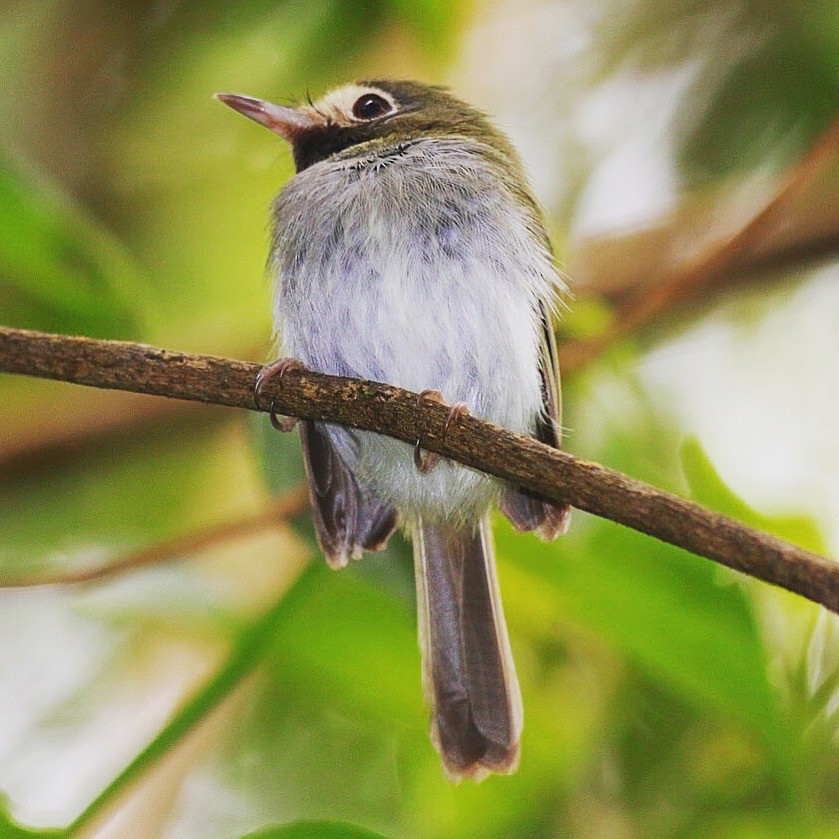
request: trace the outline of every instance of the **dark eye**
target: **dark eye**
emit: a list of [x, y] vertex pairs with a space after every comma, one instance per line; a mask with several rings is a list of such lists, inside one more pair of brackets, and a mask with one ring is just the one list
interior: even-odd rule
[[381, 96], [374, 93], [369, 93], [360, 97], [353, 106], [352, 112], [354, 117], [365, 120], [371, 120], [384, 115], [391, 111], [391, 106], [389, 102]]

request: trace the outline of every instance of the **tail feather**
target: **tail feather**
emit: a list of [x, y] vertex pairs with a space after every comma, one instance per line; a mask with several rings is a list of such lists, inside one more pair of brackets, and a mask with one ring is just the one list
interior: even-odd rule
[[469, 777], [479, 780], [491, 772], [509, 773], [517, 769], [522, 715], [520, 694], [500, 601], [490, 529], [486, 517], [474, 528], [425, 522], [420, 517], [414, 542], [420, 638], [425, 692], [432, 709], [431, 732], [448, 774], [453, 778]]

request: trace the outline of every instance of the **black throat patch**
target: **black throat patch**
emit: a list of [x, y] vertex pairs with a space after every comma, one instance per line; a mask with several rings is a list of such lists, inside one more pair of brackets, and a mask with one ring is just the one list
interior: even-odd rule
[[308, 130], [292, 143], [294, 161], [297, 172], [301, 172], [314, 164], [324, 160], [339, 152], [373, 139], [376, 135], [371, 129], [371, 125], [348, 126], [340, 126], [336, 124], [327, 124]]

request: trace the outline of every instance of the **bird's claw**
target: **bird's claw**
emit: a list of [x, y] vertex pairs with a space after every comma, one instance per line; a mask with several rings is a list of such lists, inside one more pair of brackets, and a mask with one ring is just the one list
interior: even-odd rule
[[[422, 448], [422, 441], [418, 438], [414, 446], [413, 457], [415, 468], [422, 474], [427, 474], [438, 464], [441, 458], [439, 454], [431, 452], [424, 452]], [[458, 403], [449, 407], [441, 437], [441, 442], [444, 440], [453, 422], [462, 417], [468, 415], [468, 410], [465, 405]], [[428, 389], [421, 392], [417, 398], [417, 407], [424, 400], [429, 400], [445, 406], [445, 402], [440, 391]]]
[[[281, 358], [263, 367], [258, 374], [255, 382], [253, 394], [254, 404], [258, 409], [262, 409], [261, 395], [266, 383], [277, 377], [282, 381], [283, 376], [290, 372], [300, 372], [306, 369], [302, 363], [292, 358]], [[290, 432], [298, 423], [298, 418], [278, 415], [275, 409], [275, 402], [272, 397], [268, 410], [270, 420], [273, 427], [282, 432]]]
[[433, 452], [424, 452], [421, 444], [421, 440], [417, 438], [413, 452], [413, 459], [415, 467], [420, 474], [427, 474], [435, 467], [440, 460], [440, 455]]

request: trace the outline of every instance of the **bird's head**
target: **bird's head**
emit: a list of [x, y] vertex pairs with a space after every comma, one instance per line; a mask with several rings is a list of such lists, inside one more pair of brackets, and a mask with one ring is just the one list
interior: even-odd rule
[[483, 113], [458, 99], [444, 88], [411, 81], [374, 80], [352, 83], [332, 91], [317, 101], [290, 107], [277, 105], [267, 101], [237, 94], [221, 93], [216, 96], [227, 105], [285, 138], [292, 146], [297, 172], [338, 153], [358, 147], [360, 153], [374, 143], [394, 144], [429, 137], [462, 137], [483, 142], [511, 162], [517, 159], [508, 141], [487, 119]]

